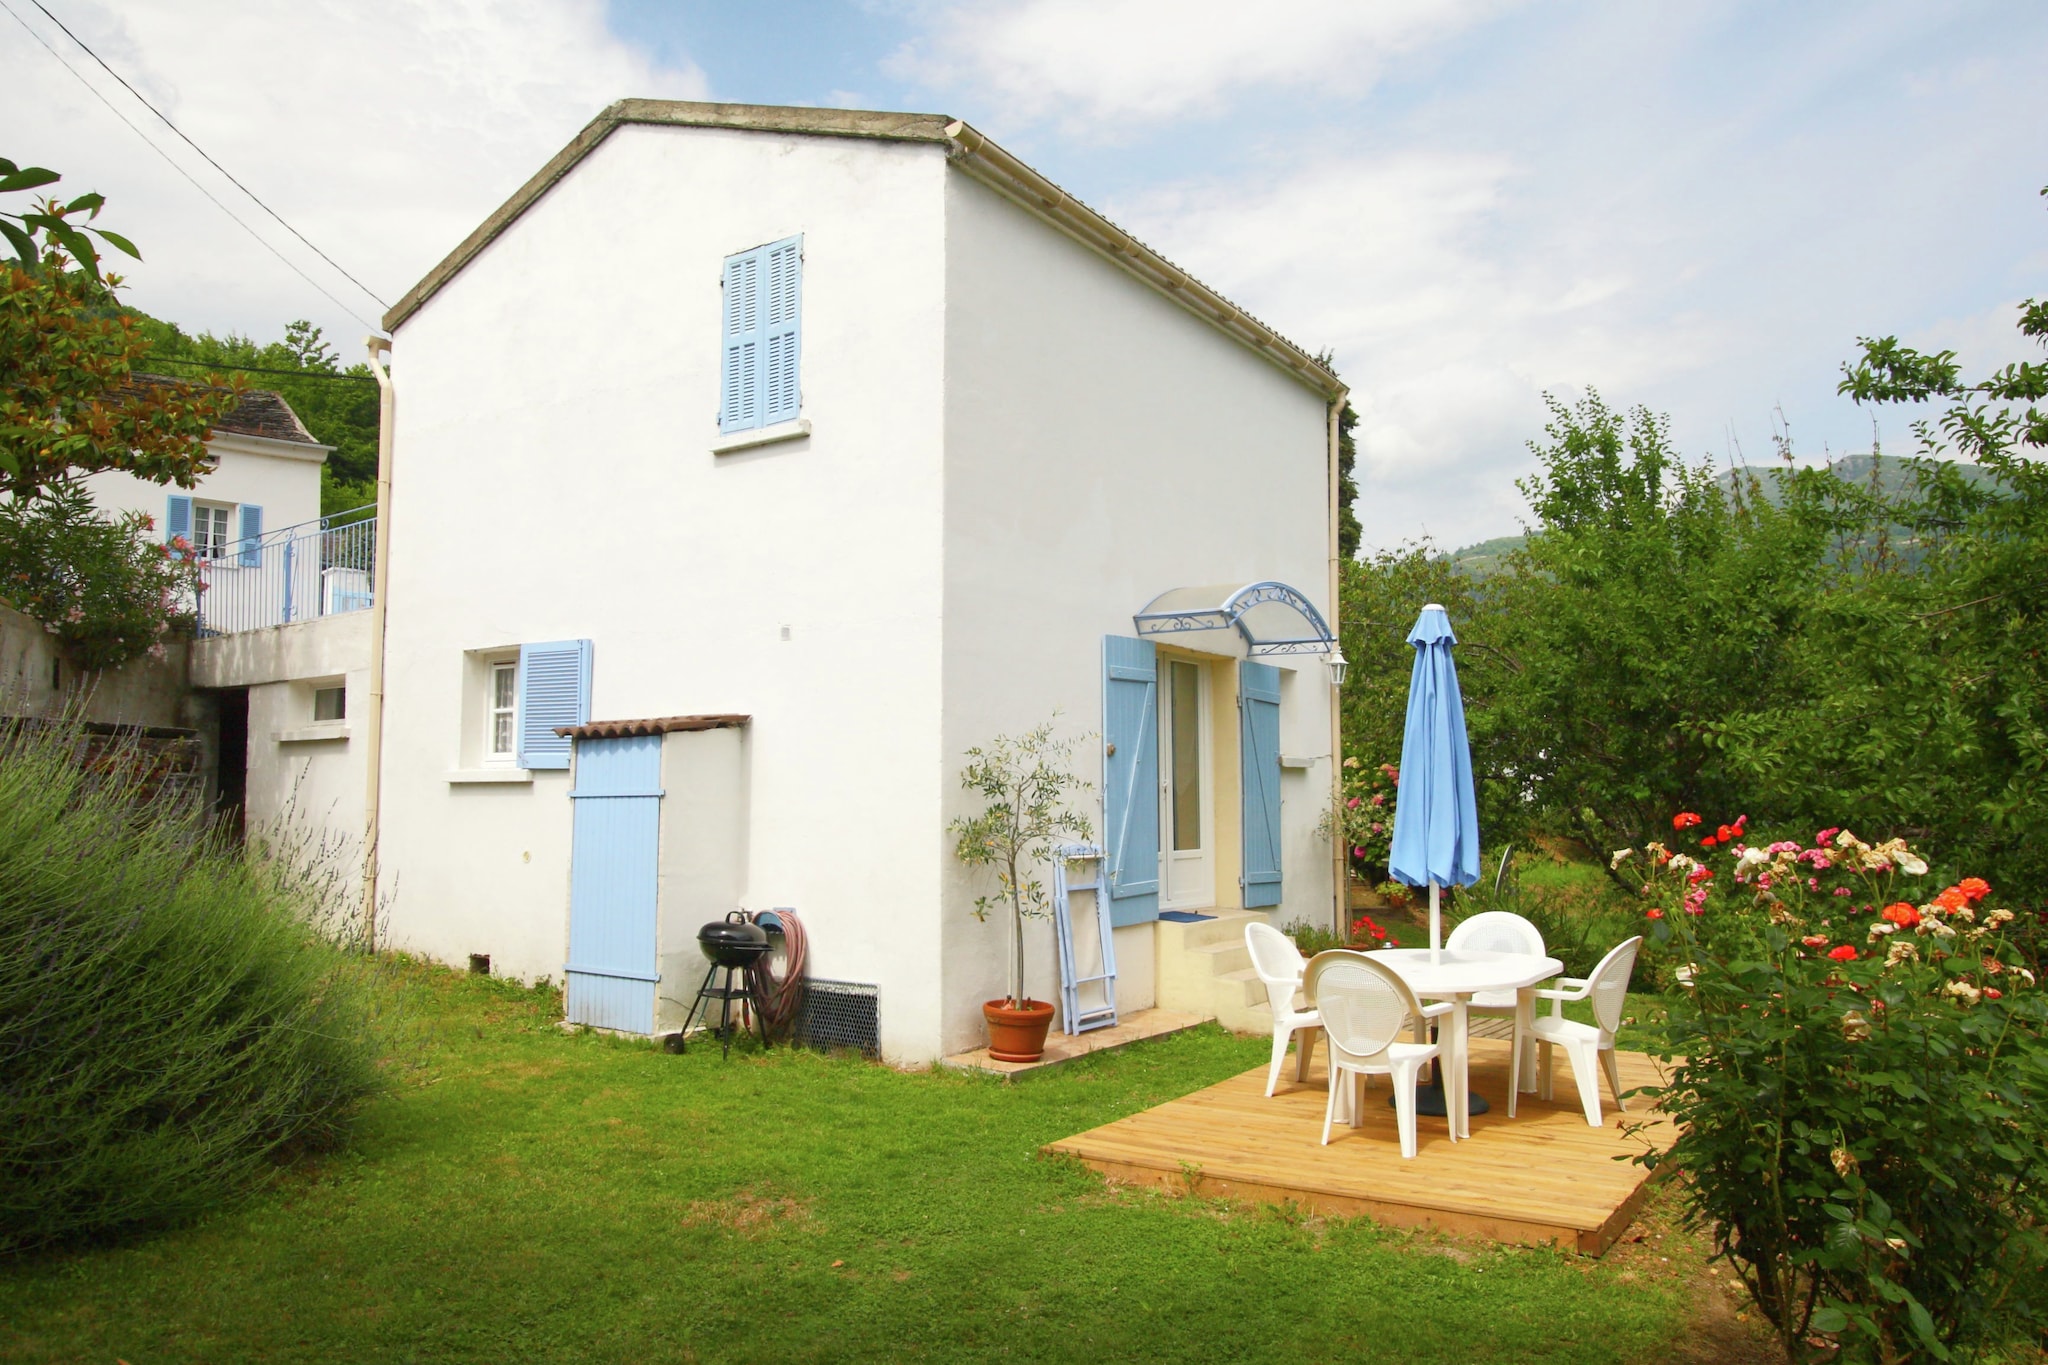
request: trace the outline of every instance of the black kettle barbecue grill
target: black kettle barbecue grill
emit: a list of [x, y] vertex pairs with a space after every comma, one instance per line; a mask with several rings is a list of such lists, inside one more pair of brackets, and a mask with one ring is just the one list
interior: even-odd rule
[[[733, 1003], [750, 1001], [746, 970], [772, 950], [767, 933], [761, 926], [747, 919], [744, 912], [735, 910], [724, 919], [703, 925], [697, 936], [700, 949], [711, 964], [678, 1038], [687, 1034], [692, 1019], [701, 1015], [708, 1022], [709, 1002], [720, 1001], [721, 1019], [715, 1031], [723, 1046], [724, 1055], [728, 1056], [737, 1026], [733, 1018]], [[758, 1007], [751, 1012], [759, 1025], [764, 1048], [768, 1043], [766, 1021]], [[723, 971], [723, 984], [713, 986], [713, 977]]]

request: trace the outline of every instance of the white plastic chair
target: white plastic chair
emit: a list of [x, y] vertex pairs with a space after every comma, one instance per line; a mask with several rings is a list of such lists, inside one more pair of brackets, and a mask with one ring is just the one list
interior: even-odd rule
[[[1547, 1101], [1553, 1097], [1553, 1046], [1563, 1046], [1568, 1051], [1588, 1123], [1597, 1128], [1602, 1122], [1596, 1062], [1605, 1073], [1618, 1109], [1625, 1112], [1614, 1049], [1630, 979], [1642, 939], [1636, 935], [1609, 951], [1587, 979], [1560, 978], [1558, 989], [1538, 990], [1535, 995], [1553, 1001], [1552, 1014], [1535, 1018], [1529, 1032], [1540, 1048], [1539, 1095]], [[1590, 999], [1598, 1025], [1583, 1024], [1563, 1017], [1564, 1003]], [[1513, 1068], [1518, 1074], [1521, 1049], [1517, 1046]], [[1520, 1081], [1517, 1073], [1510, 1085]]]
[[1306, 1081], [1315, 1040], [1322, 1025], [1318, 1013], [1299, 1002], [1306, 961], [1288, 936], [1264, 922], [1254, 921], [1246, 925], [1246, 945], [1255, 971], [1265, 986], [1273, 1017], [1274, 1036], [1266, 1095], [1272, 1098], [1290, 1039], [1299, 1033], [1296, 1080]]
[[[1444, 945], [1448, 949], [1471, 949], [1545, 956], [1546, 950], [1541, 933], [1534, 924], [1522, 916], [1507, 911], [1484, 911], [1462, 920], [1453, 927]], [[1477, 992], [1468, 1004], [1468, 1013], [1517, 1017], [1517, 991]], [[1520, 1042], [1519, 1066], [1532, 1074], [1535, 1064], [1534, 1041], [1524, 1036]]]
[[1328, 1049], [1330, 1083], [1321, 1143], [1328, 1145], [1341, 1089], [1345, 1095], [1347, 1121], [1356, 1128], [1362, 1118], [1364, 1077], [1374, 1074], [1388, 1074], [1393, 1085], [1403, 1159], [1416, 1156], [1416, 1106], [1420, 1067], [1440, 1055], [1437, 1042], [1398, 1041], [1408, 1028], [1420, 1035], [1425, 1021], [1452, 1011], [1451, 1002], [1423, 1007], [1405, 982], [1390, 969], [1358, 952], [1338, 950], [1319, 954], [1308, 966], [1306, 990], [1320, 1015]]

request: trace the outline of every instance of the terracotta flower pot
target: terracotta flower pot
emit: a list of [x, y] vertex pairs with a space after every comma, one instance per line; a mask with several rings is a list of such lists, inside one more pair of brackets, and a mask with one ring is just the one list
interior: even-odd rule
[[1003, 998], [984, 1002], [984, 1016], [989, 1029], [991, 1058], [1011, 1062], [1029, 1062], [1038, 1060], [1043, 1054], [1046, 1038], [1053, 1018], [1054, 1006], [1048, 1002], [1026, 1000], [1021, 1008], [1011, 1008]]

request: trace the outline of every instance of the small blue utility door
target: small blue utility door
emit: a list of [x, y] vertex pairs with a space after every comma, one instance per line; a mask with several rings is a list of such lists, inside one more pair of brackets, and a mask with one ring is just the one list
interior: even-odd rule
[[1279, 905], [1282, 898], [1282, 859], [1279, 742], [1280, 671], [1275, 667], [1246, 660], [1240, 662], [1239, 693], [1241, 728], [1242, 863], [1243, 905], [1247, 910]]
[[622, 738], [582, 739], [576, 743], [569, 947], [566, 1012], [569, 1022], [643, 1034], [653, 1033], [657, 970], [657, 886], [662, 736], [652, 735]]

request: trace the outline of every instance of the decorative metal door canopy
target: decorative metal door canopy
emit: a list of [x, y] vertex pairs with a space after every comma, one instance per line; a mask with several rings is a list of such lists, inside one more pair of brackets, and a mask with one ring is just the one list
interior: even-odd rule
[[1232, 584], [1177, 588], [1159, 595], [1133, 618], [1139, 636], [1155, 636], [1235, 627], [1246, 643], [1251, 657], [1296, 654], [1326, 654], [1336, 651], [1336, 641], [1323, 617], [1301, 592], [1275, 580], [1242, 585]]

